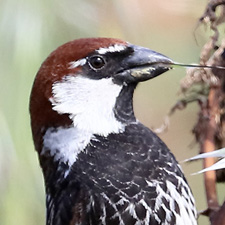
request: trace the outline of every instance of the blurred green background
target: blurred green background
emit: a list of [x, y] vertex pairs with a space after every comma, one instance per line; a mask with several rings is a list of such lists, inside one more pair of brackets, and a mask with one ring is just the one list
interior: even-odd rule
[[[188, 63], [197, 62], [202, 45], [206, 42], [208, 35], [202, 26], [195, 31], [197, 20], [201, 15], [207, 2], [206, 0], [172, 0], [168, 1], [162, 0], [66, 0], [41, 0], [37, 1], [27, 0], [0, 0], [0, 118], [0, 225], [39, 225], [45, 223], [45, 208], [44, 189], [42, 175], [32, 141], [28, 109], [29, 105], [29, 95], [35, 75], [41, 64], [51, 51], [65, 42], [82, 37], [91, 37], [96, 36], [121, 38], [135, 44], [151, 48], [164, 54], [176, 61]], [[138, 119], [149, 127], [159, 127], [170, 107], [182, 96], [178, 96], [180, 80], [185, 76], [185, 69], [178, 69], [168, 72], [154, 80], [140, 84], [136, 91], [134, 99], [135, 103], [135, 111]], [[196, 121], [198, 108], [197, 104], [191, 104], [186, 110], [178, 112], [171, 118], [170, 127], [167, 133], [160, 135], [176, 156], [178, 160], [183, 160], [198, 153], [198, 147], [191, 132]], [[198, 210], [206, 209], [202, 175], [194, 176], [189, 175], [201, 169], [201, 162], [189, 164], [182, 164], [183, 169], [192, 188], [196, 199]], [[199, 224], [207, 224], [207, 219], [201, 218]]]

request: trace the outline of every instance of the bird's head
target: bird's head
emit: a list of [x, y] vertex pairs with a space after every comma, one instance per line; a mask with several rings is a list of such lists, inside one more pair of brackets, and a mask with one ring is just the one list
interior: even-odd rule
[[110, 133], [118, 133], [123, 130], [127, 123], [136, 121], [133, 114], [132, 101], [133, 92], [138, 82], [148, 80], [161, 74], [169, 69], [172, 62], [169, 58], [154, 51], [125, 42], [117, 39], [105, 38], [88, 38], [86, 39], [80, 39], [69, 42], [61, 46], [51, 53], [48, 58], [44, 61], [37, 75], [33, 85], [30, 102], [30, 109], [32, 130], [36, 149], [39, 149], [39, 145], [41, 141], [41, 135], [50, 127], [69, 127], [73, 126], [81, 130], [85, 130], [91, 133], [106, 136]]

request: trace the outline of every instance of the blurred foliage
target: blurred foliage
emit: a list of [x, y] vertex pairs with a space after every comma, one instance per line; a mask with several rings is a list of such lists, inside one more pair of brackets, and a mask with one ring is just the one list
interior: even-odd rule
[[[170, 57], [176, 61], [185, 62], [197, 62], [200, 50], [206, 39], [206, 31], [200, 28], [194, 33], [196, 22], [204, 9], [207, 0], [196, 1], [192, 0], [172, 0], [168, 1], [160, 0], [156, 1], [150, 0], [109, 0], [105, 1], [97, 0], [53, 0], [46, 1], [18, 0], [0, 0], [0, 51], [1, 55], [0, 66], [0, 206], [0, 224], [9, 225], [44, 224], [45, 216], [45, 205], [43, 180], [36, 154], [34, 150], [30, 129], [29, 112], [29, 96], [33, 80], [40, 65], [50, 52], [60, 45], [68, 41], [82, 37], [99, 36], [120, 38], [139, 45], [145, 46], [160, 52]], [[139, 85], [135, 95], [135, 109], [137, 117], [145, 124], [150, 127], [158, 127], [162, 122], [164, 117], [169, 110], [170, 106], [176, 102], [180, 79], [185, 75], [185, 70], [172, 71], [154, 80]], [[173, 151], [179, 161], [196, 154], [198, 146], [193, 144], [194, 142], [191, 130], [196, 119], [197, 106], [193, 105], [186, 110], [172, 117], [169, 131], [161, 137]], [[201, 176], [188, 176], [202, 167], [199, 163], [186, 165], [182, 164], [183, 168], [195, 195], [198, 209], [204, 209], [205, 205], [204, 189]], [[200, 224], [204, 224], [204, 219], [200, 219]], [[198, 44], [194, 41], [196, 36]]]

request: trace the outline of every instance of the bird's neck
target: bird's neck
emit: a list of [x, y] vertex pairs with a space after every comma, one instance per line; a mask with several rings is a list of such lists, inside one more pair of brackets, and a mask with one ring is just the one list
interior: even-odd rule
[[123, 86], [123, 88], [120, 93], [117, 99], [114, 109], [114, 113], [117, 120], [125, 124], [127, 124], [135, 122], [136, 120], [134, 113], [133, 106], [133, 96], [136, 85], [137, 84], [130, 84], [127, 86]]
[[[46, 184], [46, 188], [48, 189], [48, 183], [52, 183], [56, 184], [59, 180], [59, 187], [66, 179], [78, 157], [81, 152], [85, 151], [86, 147], [91, 144], [91, 140], [95, 139], [98, 136], [106, 137], [111, 134], [116, 134], [123, 133], [128, 125], [132, 123], [136, 123], [136, 119], [133, 110], [133, 93], [136, 85], [128, 85], [130, 86], [123, 85], [120, 92], [116, 98], [114, 106], [111, 115], [107, 112], [100, 112], [105, 109], [100, 108], [95, 111], [84, 114], [86, 115], [75, 116], [76, 123], [70, 123], [72, 125], [52, 127], [47, 128], [42, 138], [42, 142], [40, 151], [38, 151], [41, 165], [42, 166]], [[78, 126], [79, 121], [77, 121], [78, 116], [85, 125], [86, 126]], [[96, 112], [103, 116], [96, 118], [92, 117]], [[103, 118], [105, 114], [110, 116], [110, 118]], [[89, 115], [91, 117], [86, 121], [84, 117], [88, 118]], [[57, 188], [57, 184], [56, 186], [49, 189], [53, 189]], [[109, 124], [106, 119], [109, 119]], [[53, 190], [48, 192], [54, 192]]]
[[52, 104], [52, 109], [60, 114], [68, 114], [73, 124], [78, 130], [87, 131], [93, 134], [107, 136], [111, 133], [119, 133], [124, 131], [126, 125], [132, 121], [135, 121], [133, 110], [133, 105], [132, 101], [135, 85], [118, 84], [114, 83], [113, 78], [103, 78], [98, 80], [88, 79], [83, 76], [78, 76], [75, 78], [69, 75], [66, 79], [59, 83], [54, 84], [53, 89], [53, 96], [50, 100]]

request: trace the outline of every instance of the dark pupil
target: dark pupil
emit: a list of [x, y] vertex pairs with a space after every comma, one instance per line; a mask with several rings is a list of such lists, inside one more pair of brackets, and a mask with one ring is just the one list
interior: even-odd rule
[[98, 69], [104, 66], [105, 62], [104, 61], [101, 57], [95, 57], [91, 58], [90, 62], [91, 64], [94, 68]]

